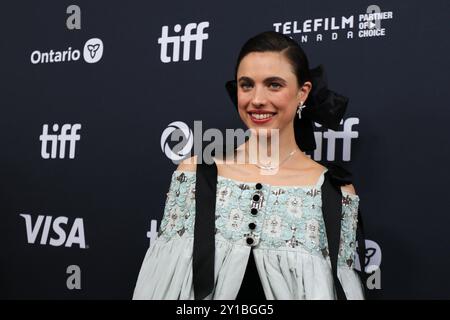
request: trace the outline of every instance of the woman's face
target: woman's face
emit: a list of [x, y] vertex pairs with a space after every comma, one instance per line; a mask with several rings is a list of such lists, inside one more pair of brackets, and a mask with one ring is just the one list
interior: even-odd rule
[[300, 101], [304, 102], [311, 88], [311, 82], [306, 82], [300, 89], [298, 82], [291, 65], [286, 57], [282, 54], [278, 52], [253, 52], [246, 55], [240, 62], [237, 73], [238, 95], [238, 110], [241, 118], [249, 129], [255, 129], [259, 134], [259, 129], [278, 129], [282, 131], [289, 126], [293, 126], [293, 121]]

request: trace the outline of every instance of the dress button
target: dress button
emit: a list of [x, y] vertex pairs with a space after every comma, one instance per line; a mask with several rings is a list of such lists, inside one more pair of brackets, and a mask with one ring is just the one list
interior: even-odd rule
[[258, 211], [258, 209], [254, 208], [251, 209], [251, 214], [253, 215], [257, 215]]
[[248, 245], [252, 245], [254, 243], [254, 239], [251, 237], [247, 237], [246, 241]]
[[250, 223], [249, 223], [248, 227], [252, 230], [254, 230], [256, 228], [256, 224], [252, 222]]
[[256, 194], [253, 196], [253, 200], [255, 201], [258, 201], [260, 197], [258, 194]]
[[255, 189], [261, 189], [262, 188], [262, 184], [260, 183], [256, 183], [255, 187], [257, 188]]

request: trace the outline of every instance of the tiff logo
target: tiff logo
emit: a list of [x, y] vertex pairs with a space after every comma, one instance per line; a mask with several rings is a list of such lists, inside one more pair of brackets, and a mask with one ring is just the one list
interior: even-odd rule
[[[195, 60], [202, 60], [202, 48], [204, 40], [208, 39], [208, 34], [203, 32], [209, 26], [209, 22], [202, 22], [198, 24], [194, 23], [187, 24], [184, 29], [184, 34], [180, 36], [176, 35], [172, 36], [168, 35], [169, 26], [162, 26], [162, 33], [160, 38], [158, 38], [158, 43], [161, 45], [160, 58], [163, 63], [175, 62], [179, 61], [180, 51], [180, 43], [183, 43], [183, 61], [188, 61], [190, 58], [190, 54], [191, 42], [195, 42]], [[173, 29], [175, 33], [179, 33], [182, 28], [180, 24], [176, 24]], [[170, 43], [172, 47], [172, 55], [168, 56], [168, 49]], [[196, 33], [192, 33], [194, 29]]]
[[[56, 134], [59, 129], [59, 124], [54, 124], [52, 128], [54, 134], [49, 134], [48, 129], [48, 125], [44, 123], [42, 133], [39, 138], [41, 142], [41, 155], [43, 159], [48, 159], [50, 158], [55, 159], [57, 155], [58, 144], [59, 146], [59, 158], [64, 160], [66, 152], [66, 143], [69, 142], [69, 158], [74, 160], [75, 154], [75, 147], [76, 141], [80, 141], [80, 135], [76, 132], [81, 129], [81, 124], [76, 124], [72, 125], [68, 124], [64, 124], [61, 128], [60, 134]], [[50, 142], [50, 154], [48, 151], [48, 142]]]
[[[316, 148], [313, 155], [314, 160], [319, 161], [322, 159], [323, 145], [323, 139], [327, 139], [326, 154], [326, 161], [335, 161], [336, 145], [336, 140], [342, 140], [342, 161], [351, 161], [351, 140], [359, 137], [359, 132], [353, 129], [354, 126], [359, 124], [359, 118], [352, 118], [354, 117], [341, 120], [341, 125], [343, 124], [343, 131], [336, 131], [329, 129], [327, 131], [321, 132], [319, 131], [314, 133], [315, 137], [316, 144]], [[322, 126], [316, 123], [317, 128]]]
[[[71, 247], [75, 244], [84, 249], [86, 248], [84, 228], [83, 218], [76, 218], [70, 228], [69, 234], [67, 237], [67, 232], [61, 225], [68, 225], [69, 220], [68, 217], [61, 216], [54, 218], [50, 216], [39, 215], [33, 225], [32, 218], [30, 214], [20, 214], [20, 216], [24, 218], [27, 235], [27, 242], [30, 244], [34, 244], [38, 237], [39, 233], [41, 233], [41, 238], [39, 243], [42, 245], [60, 246]], [[53, 234], [50, 235], [51, 229]], [[57, 237], [53, 237], [54, 233]]]

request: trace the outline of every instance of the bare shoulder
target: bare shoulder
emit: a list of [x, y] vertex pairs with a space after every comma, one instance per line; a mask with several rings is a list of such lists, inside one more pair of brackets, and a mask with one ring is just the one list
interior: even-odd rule
[[310, 158], [305, 160], [302, 165], [299, 169], [299, 172], [303, 175], [308, 176], [308, 183], [304, 183], [309, 185], [312, 184], [316, 184], [319, 179], [319, 178], [324, 172], [327, 168], [321, 164]]
[[194, 172], [196, 171], [197, 159], [197, 155], [194, 156], [189, 158], [184, 159], [178, 166], [176, 170], [181, 171], [189, 171]]
[[[351, 194], [356, 195], [356, 191], [352, 183], [341, 187], [341, 190]], [[314, 170], [318, 170], [318, 172], [322, 172], [326, 169], [327, 169], [326, 167], [312, 159], [311, 158], [312, 167], [316, 169]]]
[[313, 173], [313, 175], [318, 176], [320, 176], [327, 168], [313, 159], [309, 159], [305, 168], [307, 170]]
[[342, 189], [340, 190], [345, 191], [351, 194], [356, 195], [356, 192], [354, 187], [353, 184], [347, 184], [349, 185], [345, 185], [340, 188]]

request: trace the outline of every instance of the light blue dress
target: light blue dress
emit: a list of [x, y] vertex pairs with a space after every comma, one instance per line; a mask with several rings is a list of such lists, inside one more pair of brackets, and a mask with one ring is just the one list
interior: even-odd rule
[[[325, 168], [316, 185], [306, 186], [278, 186], [261, 183], [259, 200], [256, 204], [252, 198], [255, 193], [257, 182], [245, 182], [218, 176], [216, 200], [215, 269], [215, 281], [214, 290], [206, 299], [222, 300], [235, 299], [243, 279], [249, 255], [253, 252], [259, 276], [267, 299], [271, 300], [312, 299], [336, 299], [330, 260], [327, 248], [327, 241], [321, 207], [321, 186], [324, 180]], [[133, 299], [194, 299], [192, 272], [193, 240], [195, 216], [195, 188], [196, 172], [174, 170], [166, 200], [164, 214], [156, 240], [152, 242], [145, 255], [134, 290]], [[354, 269], [356, 252], [356, 232], [359, 197], [343, 190], [341, 240], [338, 258], [338, 276], [348, 299], [363, 299], [363, 288], [359, 277]], [[253, 251], [247, 241], [248, 236], [253, 238]], [[253, 222], [257, 227], [250, 231], [248, 225]], [[251, 208], [257, 208], [257, 215], [251, 214]]]

